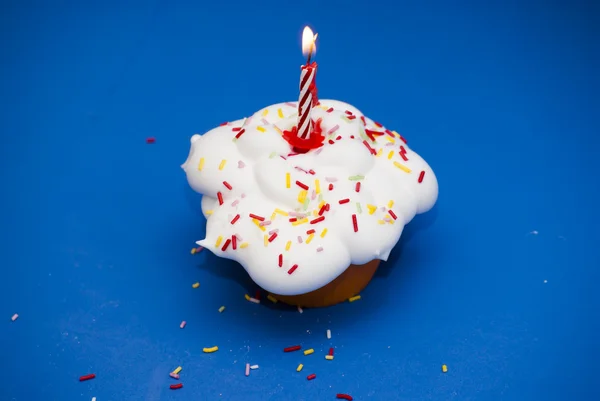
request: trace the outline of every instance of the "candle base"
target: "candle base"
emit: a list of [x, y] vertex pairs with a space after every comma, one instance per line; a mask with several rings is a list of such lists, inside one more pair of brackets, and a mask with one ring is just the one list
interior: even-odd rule
[[324, 141], [324, 137], [322, 134], [321, 123], [321, 119], [318, 119], [314, 125], [314, 128], [308, 138], [300, 138], [298, 135], [297, 128], [298, 127], [294, 126], [291, 131], [284, 131], [283, 134], [284, 139], [291, 145], [294, 152], [299, 153], [307, 153], [309, 150], [316, 149], [322, 146]]

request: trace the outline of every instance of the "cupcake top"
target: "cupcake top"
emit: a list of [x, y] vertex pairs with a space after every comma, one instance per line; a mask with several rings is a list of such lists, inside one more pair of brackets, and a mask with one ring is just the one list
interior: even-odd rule
[[297, 124], [297, 102], [275, 104], [259, 111], [251, 117], [224, 124], [202, 135], [192, 136], [190, 154], [182, 167], [192, 188], [203, 195], [202, 210], [207, 219], [206, 238], [197, 243], [219, 256], [232, 259], [240, 263], [258, 285], [270, 292], [281, 295], [295, 295], [310, 292], [328, 284], [352, 264], [360, 265], [375, 259], [386, 260], [401, 235], [403, 228], [416, 214], [425, 212], [432, 208], [438, 196], [437, 180], [429, 165], [417, 154], [410, 150], [402, 136], [369, 119], [351, 105], [336, 100], [321, 100], [320, 105], [313, 108], [311, 118], [319, 123], [325, 138], [323, 146], [303, 154], [295, 154], [281, 133]]

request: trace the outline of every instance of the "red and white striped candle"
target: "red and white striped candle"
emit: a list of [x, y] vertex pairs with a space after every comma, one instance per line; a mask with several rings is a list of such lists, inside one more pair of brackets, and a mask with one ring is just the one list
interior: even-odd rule
[[306, 65], [301, 66], [300, 91], [298, 106], [298, 122], [297, 137], [304, 139], [308, 139], [313, 129], [313, 123], [311, 117], [311, 111], [313, 106], [317, 103], [316, 94], [316, 81], [317, 63], [310, 63], [311, 58], [316, 49], [315, 41], [317, 37], [309, 27], [305, 27], [302, 36], [302, 46], [303, 54], [307, 55], [307, 61]]

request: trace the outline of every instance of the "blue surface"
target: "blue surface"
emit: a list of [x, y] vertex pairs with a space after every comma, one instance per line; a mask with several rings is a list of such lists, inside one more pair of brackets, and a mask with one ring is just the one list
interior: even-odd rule
[[[303, 1], [294, 5], [271, 1], [230, 3], [178, 1], [40, 1], [3, 1], [0, 13], [0, 206], [0, 266], [0, 400], [187, 400], [333, 400], [339, 391], [364, 400], [600, 400], [600, 389], [591, 383], [600, 357], [599, 236], [599, 44], [600, 9], [597, 2], [465, 2]], [[266, 105], [297, 98], [301, 28], [309, 22], [319, 33], [319, 95], [351, 102], [369, 116], [402, 133], [437, 172], [441, 198], [433, 212], [416, 218], [359, 302], [300, 313], [283, 307], [245, 302], [243, 294], [257, 290], [238, 266], [205, 252], [192, 256], [189, 249], [205, 234], [197, 196], [189, 190], [179, 165], [186, 159], [191, 134], [249, 114]], [[182, 365], [182, 390], [169, 391], [169, 371]], [[283, 354], [282, 347], [297, 344], [316, 349], [315, 355]], [[261, 366], [248, 377], [243, 376], [246, 362]], [[95, 372], [97, 379], [80, 384], [78, 376]], [[333, 345], [336, 359], [328, 363], [322, 356]], [[219, 345], [216, 354], [202, 354], [202, 347]], [[144, 142], [151, 135], [158, 140], [151, 146]]]

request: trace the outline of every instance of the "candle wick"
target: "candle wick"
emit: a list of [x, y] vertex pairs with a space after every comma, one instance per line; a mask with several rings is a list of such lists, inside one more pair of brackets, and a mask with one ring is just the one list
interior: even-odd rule
[[309, 50], [309, 54], [308, 54], [306, 66], [309, 66], [310, 64], [315, 43], [318, 36], [318, 32], [317, 34], [315, 34], [311, 43], [310, 49]]

